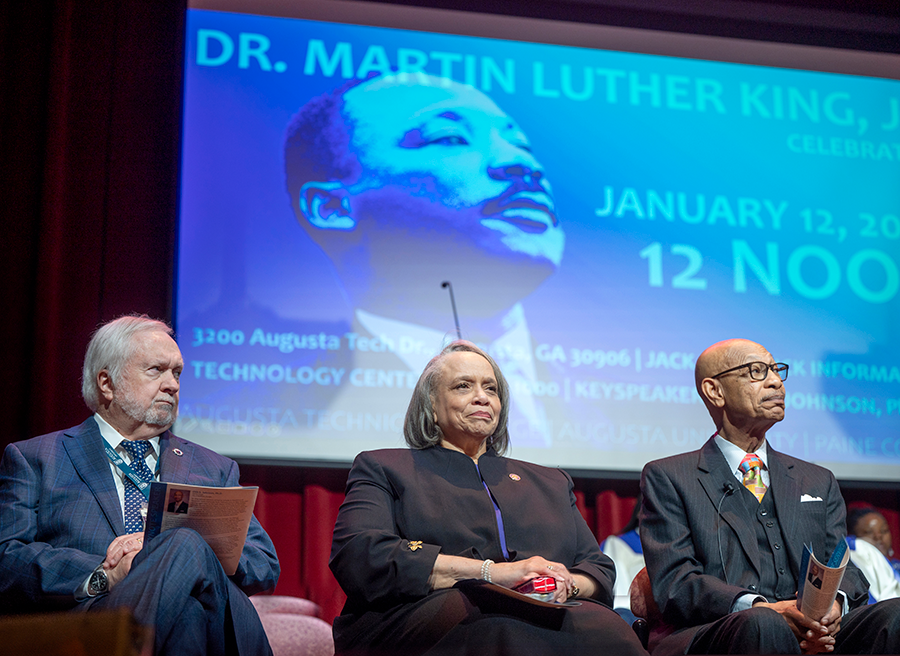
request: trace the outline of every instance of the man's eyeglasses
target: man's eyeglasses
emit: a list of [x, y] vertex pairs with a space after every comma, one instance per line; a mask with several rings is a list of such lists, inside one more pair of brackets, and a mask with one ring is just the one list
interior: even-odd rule
[[768, 375], [770, 370], [776, 374], [784, 382], [788, 376], [789, 365], [781, 363], [768, 364], [764, 362], [758, 361], [748, 363], [731, 368], [721, 372], [710, 378], [716, 379], [726, 374], [737, 371], [744, 368], [748, 368], [750, 378], [755, 381], [764, 381]]

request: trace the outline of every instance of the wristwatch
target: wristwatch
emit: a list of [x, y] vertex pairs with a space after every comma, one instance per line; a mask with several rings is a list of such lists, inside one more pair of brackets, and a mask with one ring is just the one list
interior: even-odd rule
[[101, 563], [93, 572], [89, 580], [88, 587], [88, 594], [93, 597], [108, 592], [109, 586], [109, 579]]

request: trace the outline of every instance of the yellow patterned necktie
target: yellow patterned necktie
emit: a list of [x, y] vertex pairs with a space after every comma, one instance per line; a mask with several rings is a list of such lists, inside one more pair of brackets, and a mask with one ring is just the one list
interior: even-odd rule
[[738, 469], [743, 473], [743, 485], [761, 502], [766, 492], [767, 488], [763, 481], [761, 473], [763, 464], [759, 457], [755, 454], [747, 454], [741, 462]]

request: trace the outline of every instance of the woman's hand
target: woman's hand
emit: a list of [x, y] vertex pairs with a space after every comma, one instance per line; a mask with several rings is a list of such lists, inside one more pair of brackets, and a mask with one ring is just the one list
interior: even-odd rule
[[539, 556], [535, 556], [526, 560], [506, 563], [496, 563], [491, 566], [491, 577], [493, 582], [511, 589], [533, 578], [545, 576], [554, 578], [557, 582], [557, 588], [553, 598], [555, 602], [564, 602], [571, 596], [576, 584], [574, 577], [563, 564], [545, 559]]
[[[572, 597], [577, 586], [579, 596], [588, 598], [593, 596], [596, 591], [596, 584], [591, 577], [580, 574], [573, 575], [563, 564], [535, 556], [523, 561], [500, 563], [493, 563], [490, 567], [491, 582], [512, 589], [528, 580], [540, 576], [551, 576], [557, 581], [557, 588], [553, 601], [563, 602]], [[451, 588], [457, 581], [467, 579], [481, 579], [483, 561], [448, 555], [438, 554], [430, 579], [432, 589]]]

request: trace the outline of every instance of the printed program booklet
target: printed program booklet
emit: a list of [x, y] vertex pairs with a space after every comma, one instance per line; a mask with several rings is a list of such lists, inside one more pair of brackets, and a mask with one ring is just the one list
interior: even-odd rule
[[567, 608], [581, 605], [581, 602], [573, 600], [561, 603], [543, 601], [493, 583], [478, 579], [468, 579], [457, 582], [454, 587], [461, 590], [473, 604], [484, 613], [491, 614], [497, 613], [510, 614], [537, 625], [559, 630], [564, 620]]
[[168, 529], [182, 527], [190, 528], [198, 532], [212, 548], [227, 575], [235, 574], [246, 538], [259, 487], [211, 487], [174, 483], [152, 482], [145, 529], [145, 540], [149, 540]]
[[801, 560], [798, 599], [798, 608], [808, 617], [817, 621], [827, 614], [833, 604], [849, 560], [850, 554], [846, 540], [842, 539], [835, 548], [826, 565], [822, 564], [814, 555], [809, 545], [804, 545], [804, 552]]

